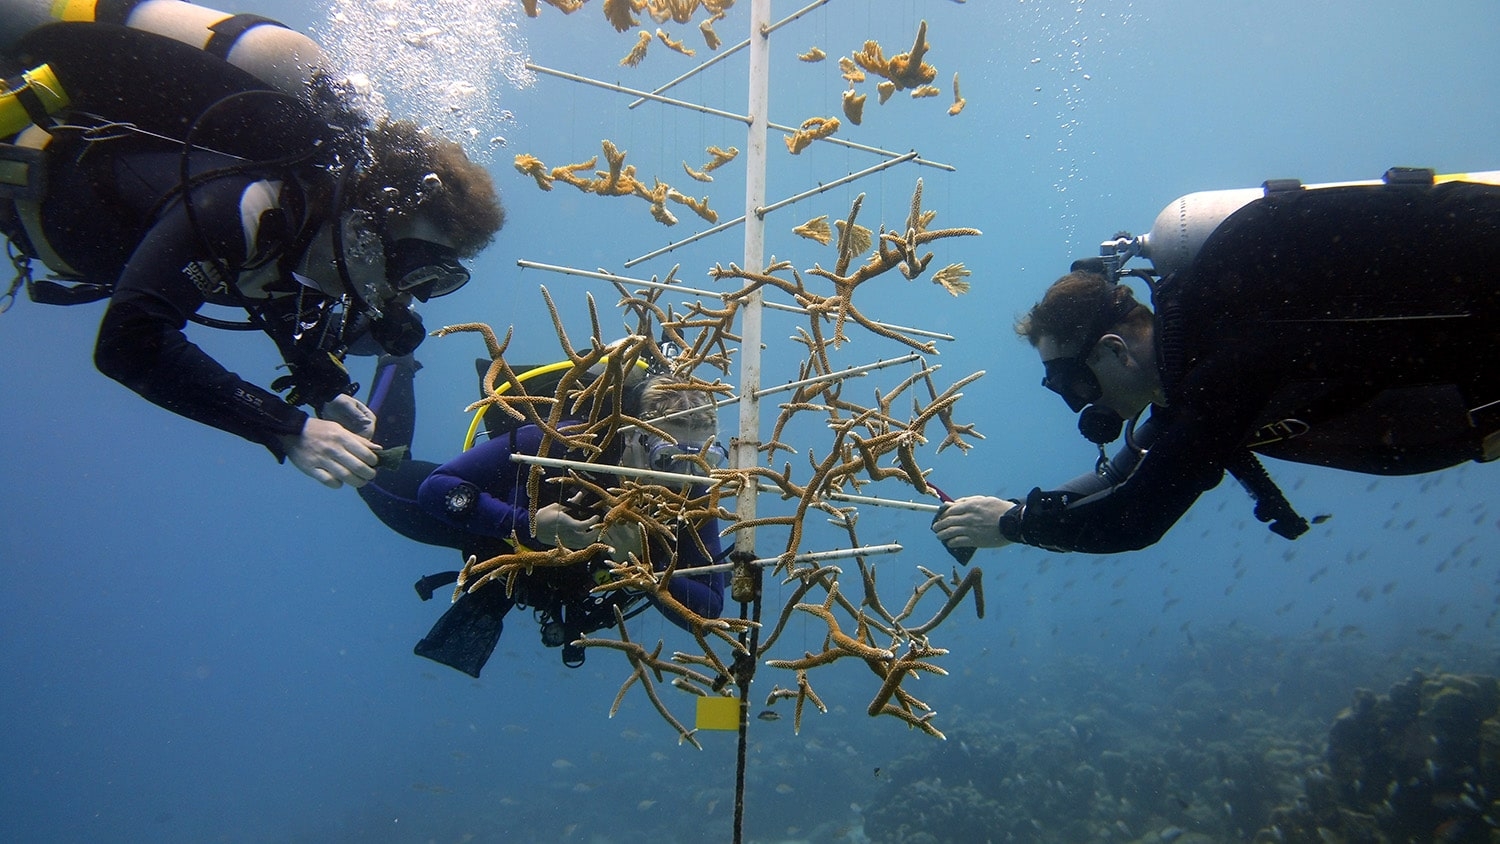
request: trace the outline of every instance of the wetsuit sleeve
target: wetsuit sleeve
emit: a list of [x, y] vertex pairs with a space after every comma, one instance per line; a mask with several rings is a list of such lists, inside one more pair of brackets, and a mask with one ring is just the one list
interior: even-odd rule
[[1082, 476], [1052, 491], [1033, 489], [1024, 502], [1001, 517], [998, 528], [1007, 540], [1059, 551], [1108, 553], [1143, 549], [1157, 542], [1202, 494], [1221, 482], [1229, 455], [1243, 442], [1250, 423], [1267, 398], [1267, 386], [1274, 378], [1229, 377], [1228, 367], [1243, 373], [1245, 360], [1233, 360], [1226, 365], [1197, 366], [1177, 405], [1157, 410], [1137, 434], [1140, 441], [1149, 445], [1145, 455], [1134, 461], [1130, 455], [1116, 455], [1109, 478], [1086, 480]]
[[204, 304], [205, 298], [199, 287], [224, 284], [210, 257], [220, 255], [232, 264], [243, 258], [246, 244], [237, 209], [243, 183], [220, 182], [195, 195], [200, 221], [200, 229], [195, 231], [180, 203], [169, 209], [147, 233], [123, 269], [99, 329], [95, 351], [96, 368], [148, 400], [172, 412], [264, 445], [282, 460], [285, 455], [277, 437], [301, 434], [307, 415], [269, 391], [248, 382], [229, 371], [187, 339], [183, 331], [188, 318]]
[[[701, 617], [712, 619], [722, 616], [725, 589], [730, 575], [722, 571], [707, 574], [674, 576], [668, 586], [668, 592], [676, 600]], [[717, 520], [709, 520], [699, 528], [698, 534], [710, 556], [707, 560], [692, 539], [683, 539], [679, 565], [684, 568], [707, 565], [723, 556]], [[656, 604], [666, 618], [674, 624], [684, 629], [689, 629], [684, 619]]]
[[[419, 487], [417, 499], [422, 508], [441, 521], [474, 534], [507, 540], [514, 534], [524, 539], [532, 539], [528, 511], [528, 501], [521, 486], [525, 479], [511, 459], [511, 437], [500, 437], [479, 444], [436, 468]], [[534, 433], [536, 429], [524, 428], [517, 432], [517, 451], [527, 453], [528, 442], [533, 451], [539, 443], [528, 432]]]

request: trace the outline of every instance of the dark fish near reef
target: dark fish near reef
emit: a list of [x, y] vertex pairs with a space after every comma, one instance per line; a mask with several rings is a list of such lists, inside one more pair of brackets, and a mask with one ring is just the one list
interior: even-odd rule
[[761, 710], [756, 717], [760, 720], [767, 721], [772, 721], [779, 720], [782, 716], [777, 712], [771, 709]]

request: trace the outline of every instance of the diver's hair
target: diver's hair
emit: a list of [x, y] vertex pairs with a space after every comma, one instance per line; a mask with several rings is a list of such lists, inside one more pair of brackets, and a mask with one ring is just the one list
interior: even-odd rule
[[682, 426], [697, 428], [717, 428], [717, 417], [710, 394], [686, 381], [668, 374], [663, 374], [648, 377], [636, 387], [633, 393], [636, 405], [635, 415], [646, 421], [687, 410], [695, 411], [668, 420]]
[[1043, 336], [1050, 337], [1063, 348], [1077, 349], [1089, 340], [1121, 328], [1132, 333], [1139, 333], [1153, 325], [1154, 316], [1148, 307], [1135, 301], [1133, 291], [1126, 285], [1109, 282], [1102, 274], [1081, 270], [1065, 275], [1052, 284], [1038, 303], [1015, 323], [1015, 332], [1035, 347]]
[[356, 206], [375, 212], [383, 221], [390, 216], [420, 212], [430, 217], [449, 239], [460, 257], [472, 257], [489, 244], [505, 222], [505, 212], [488, 171], [468, 158], [460, 144], [425, 131], [412, 121], [383, 119], [366, 133], [371, 162], [356, 188]]

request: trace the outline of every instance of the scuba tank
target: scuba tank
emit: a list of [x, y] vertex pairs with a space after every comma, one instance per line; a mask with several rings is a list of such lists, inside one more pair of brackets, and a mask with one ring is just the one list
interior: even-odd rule
[[58, 22], [80, 22], [112, 24], [167, 37], [217, 56], [281, 92], [299, 96], [316, 76], [327, 70], [327, 60], [318, 44], [305, 35], [267, 18], [246, 14], [230, 14], [179, 0], [0, 0], [0, 54], [12, 56], [18, 44], [37, 29]]
[[[1373, 191], [1387, 186], [1424, 188], [1449, 183], [1500, 185], [1500, 170], [1440, 175], [1429, 169], [1393, 167], [1377, 180], [1304, 185], [1297, 179], [1269, 180], [1260, 187], [1192, 193], [1176, 199], [1157, 215], [1149, 232], [1135, 237], [1126, 232], [1100, 244], [1100, 258], [1075, 262], [1072, 268], [1102, 272], [1111, 283], [1118, 283], [1123, 275], [1143, 279], [1150, 288], [1158, 326], [1158, 353], [1170, 393], [1170, 374], [1180, 372], [1182, 319], [1178, 299], [1185, 280], [1207, 242], [1239, 212], [1267, 197], [1331, 188], [1354, 188]], [[1279, 535], [1292, 540], [1308, 530], [1309, 521], [1298, 515], [1256, 457], [1255, 449], [1305, 433], [1309, 425], [1297, 417], [1272, 421], [1253, 433], [1246, 444], [1228, 456], [1223, 468], [1245, 488], [1255, 502], [1255, 517]], [[1103, 444], [1117, 438], [1121, 424], [1111, 411], [1091, 404], [1080, 416], [1080, 431], [1100, 448], [1101, 459], [1096, 468], [1101, 475], [1114, 468], [1104, 458]], [[1124, 265], [1138, 255], [1151, 261], [1151, 269], [1124, 269]], [[1131, 444], [1131, 450], [1138, 460], [1146, 451]], [[1224, 236], [1233, 237], [1236, 229], [1231, 222]], [[1112, 471], [1111, 482], [1117, 482], [1121, 472]]]
[[1409, 168], [1391, 168], [1381, 179], [1304, 185], [1297, 179], [1269, 180], [1257, 188], [1243, 188], [1190, 193], [1171, 202], [1156, 217], [1149, 232], [1138, 236], [1123, 234], [1101, 244], [1100, 253], [1106, 274], [1113, 280], [1118, 278], [1122, 265], [1137, 255], [1151, 261], [1155, 276], [1164, 277], [1185, 269], [1190, 266], [1209, 236], [1231, 215], [1253, 202], [1273, 193], [1290, 190], [1314, 190], [1326, 188], [1404, 184], [1441, 184], [1447, 182], [1462, 182], [1500, 184], [1500, 171], [1488, 171], [1435, 175], [1429, 170]]

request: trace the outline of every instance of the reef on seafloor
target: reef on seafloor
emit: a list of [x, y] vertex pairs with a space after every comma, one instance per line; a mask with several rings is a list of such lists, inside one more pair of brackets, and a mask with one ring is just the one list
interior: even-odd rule
[[[1384, 653], [1348, 643], [1314, 646], [1308, 638], [1268, 639], [1243, 629], [1198, 634], [1191, 647], [1144, 674], [1121, 673], [1119, 665], [1087, 657], [991, 682], [991, 694], [951, 708], [949, 741], [926, 746], [877, 769], [878, 791], [863, 802], [863, 830], [872, 844], [933, 844], [968, 841], [1118, 844], [1209, 844], [1215, 842], [1334, 844], [1500, 842], [1500, 679], [1494, 678], [1495, 653], [1487, 648], [1406, 648]], [[1410, 673], [1412, 665], [1449, 666], [1453, 672]], [[1356, 690], [1362, 684], [1391, 687], [1388, 695]]]
[[1255, 836], [1256, 844], [1330, 844], [1336, 842], [1379, 844], [1413, 841], [1448, 842], [1491, 842], [1500, 840], [1500, 689], [1500, 679], [1491, 676], [1415, 673], [1382, 696], [1367, 690], [1356, 691], [1352, 705], [1337, 717], [1330, 731], [1325, 762], [1307, 772], [1303, 793], [1292, 804], [1273, 811], [1269, 824]]

